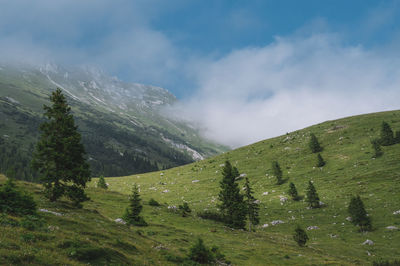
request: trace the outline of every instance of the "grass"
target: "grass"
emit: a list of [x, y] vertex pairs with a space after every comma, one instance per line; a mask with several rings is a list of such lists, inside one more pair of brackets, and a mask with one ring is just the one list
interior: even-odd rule
[[[106, 178], [109, 190], [96, 188], [96, 178], [91, 182], [87, 191], [92, 200], [85, 203], [83, 209], [73, 209], [65, 202], [49, 203], [40, 195], [41, 186], [23, 182], [17, 183], [33, 194], [40, 207], [65, 214], [59, 217], [49, 213], [39, 214], [45, 222], [44, 229], [27, 230], [17, 224], [21, 218], [7, 216], [8, 221], [0, 222], [0, 264], [55, 264], [76, 265], [89, 263], [100, 264], [170, 265], [178, 263], [179, 259], [185, 256], [198, 237], [202, 238], [207, 246], [218, 246], [223, 254], [235, 265], [320, 265], [324, 264], [341, 265], [367, 265], [380, 259], [391, 260], [400, 259], [400, 231], [385, 229], [392, 225], [400, 227], [400, 215], [393, 215], [394, 211], [400, 210], [400, 144], [383, 148], [383, 157], [372, 159], [373, 151], [369, 140], [379, 136], [381, 121], [386, 120], [394, 130], [400, 130], [400, 110], [346, 118], [327, 122], [271, 139], [263, 141], [199, 162], [163, 171], [117, 178]], [[229, 229], [220, 223], [198, 218], [196, 212], [216, 209], [222, 165], [227, 159], [248, 177], [257, 199], [261, 201], [261, 225], [269, 223], [268, 227], [259, 226], [255, 232]], [[115, 219], [122, 216], [134, 183], [138, 184], [144, 205], [143, 216], [150, 226], [144, 227], [129, 227], [115, 223]], [[347, 206], [352, 195], [360, 195], [372, 220], [374, 231], [361, 234], [347, 219]], [[325, 206], [319, 209], [307, 209], [304, 200], [280, 203], [280, 196], [287, 196], [290, 181], [295, 183], [300, 196], [304, 196], [308, 180], [313, 181], [319, 195]], [[310, 152], [308, 146], [309, 135], [313, 131], [324, 149], [321, 153], [327, 163], [323, 168], [316, 167], [317, 155]], [[315, 225], [320, 229], [306, 230], [310, 239], [304, 247], [299, 247], [292, 237], [297, 224], [304, 228]], [[274, 159], [278, 161], [283, 171], [284, 184], [278, 186], [272, 174], [271, 163]], [[171, 211], [168, 206], [177, 206], [187, 201], [193, 213], [188, 217], [183, 217], [177, 212]], [[151, 206], [147, 203], [152, 198], [159, 202], [162, 206]], [[373, 246], [361, 245], [367, 238], [375, 242]], [[285, 223], [272, 226], [271, 221], [280, 219]], [[240, 180], [240, 187], [244, 185], [244, 180]]]

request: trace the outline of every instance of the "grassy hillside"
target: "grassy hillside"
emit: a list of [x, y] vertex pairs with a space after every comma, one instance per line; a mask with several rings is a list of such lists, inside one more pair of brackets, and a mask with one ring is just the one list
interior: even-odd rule
[[[105, 264], [168, 265], [177, 262], [176, 256], [184, 257], [198, 236], [203, 238], [207, 246], [219, 246], [223, 254], [235, 265], [266, 265], [270, 264], [303, 265], [339, 264], [344, 265], [367, 265], [379, 259], [400, 259], [400, 230], [388, 230], [387, 226], [400, 227], [400, 215], [393, 215], [394, 211], [400, 210], [400, 144], [383, 148], [383, 157], [372, 159], [371, 139], [379, 136], [380, 126], [383, 120], [389, 123], [394, 130], [400, 130], [400, 110], [346, 118], [327, 122], [235, 150], [206, 160], [160, 172], [116, 178], [105, 178], [110, 188], [106, 191], [96, 188], [96, 179], [89, 184], [88, 193], [92, 200], [84, 204], [84, 208], [80, 210], [69, 208], [67, 203], [49, 203], [42, 198], [39, 186], [27, 183], [18, 183], [34, 194], [40, 207], [65, 214], [61, 216], [45, 213], [40, 214], [45, 222], [44, 230], [29, 231], [19, 226], [13, 227], [2, 221], [0, 233], [0, 264], [63, 264], [76, 265], [80, 263]], [[268, 228], [259, 226], [256, 232], [230, 229], [219, 223], [196, 217], [196, 212], [216, 208], [222, 164], [229, 159], [241, 172], [247, 175], [255, 192], [255, 197], [261, 201], [261, 225], [268, 224]], [[134, 183], [138, 183], [144, 204], [144, 218], [149, 223], [148, 227], [128, 227], [114, 223], [115, 219], [120, 217], [128, 203], [128, 196]], [[347, 206], [351, 195], [360, 195], [372, 220], [374, 231], [362, 234], [348, 220]], [[325, 206], [319, 209], [307, 209], [305, 201], [294, 202], [290, 200], [281, 204], [279, 196], [287, 196], [288, 184], [294, 181], [300, 194], [304, 197], [306, 186], [309, 180], [313, 181], [319, 195]], [[322, 155], [328, 163], [322, 168], [314, 167], [318, 157], [309, 151], [308, 142], [311, 131], [317, 136], [324, 149]], [[311, 240], [301, 249], [291, 238], [297, 223], [303, 227], [318, 226], [313, 230], [306, 230]], [[272, 160], [278, 160], [284, 172], [285, 183], [277, 186], [271, 171]], [[191, 217], [182, 217], [167, 207], [182, 204], [185, 200], [193, 210]], [[158, 207], [149, 206], [147, 202], [151, 197], [163, 204]], [[367, 239], [373, 240], [374, 245], [361, 245]], [[284, 224], [270, 225], [273, 220], [282, 220]]]
[[[378, 137], [382, 121], [386, 121], [391, 125], [393, 130], [400, 130], [400, 110], [352, 117], [327, 122], [235, 150], [210, 159], [160, 172], [109, 179], [110, 189], [117, 192], [128, 194], [133, 183], [140, 184], [142, 197], [146, 200], [153, 198], [168, 205], [177, 205], [186, 200], [195, 212], [207, 209], [215, 209], [221, 176], [221, 166], [227, 159], [249, 178], [257, 199], [261, 200], [261, 224], [270, 224], [265, 228], [260, 228], [254, 233], [231, 231], [217, 223], [203, 221], [196, 218], [191, 219], [177, 218], [171, 220], [161, 215], [156, 216], [147, 208], [146, 218], [157, 223], [166, 223], [188, 234], [202, 235], [208, 242], [219, 245], [230, 259], [236, 264], [261, 265], [266, 263], [309, 264], [313, 263], [364, 264], [380, 258], [392, 259], [400, 257], [400, 231], [386, 229], [387, 225], [400, 227], [400, 215], [393, 215], [394, 211], [400, 210], [400, 144], [382, 148], [385, 154], [377, 159], [372, 159], [371, 139]], [[360, 195], [372, 220], [374, 231], [367, 233], [358, 233], [356, 227], [346, 220], [348, 216], [347, 208], [351, 195]], [[306, 187], [309, 180], [313, 181], [321, 200], [326, 204], [325, 208], [308, 210], [304, 201], [297, 202], [289, 201], [281, 205], [280, 196], [287, 196], [289, 182], [295, 183], [300, 194], [304, 196]], [[307, 231], [311, 239], [307, 248], [298, 248], [292, 239], [292, 234], [297, 223], [305, 227], [317, 225], [319, 229]], [[321, 154], [328, 163], [322, 168], [315, 167], [318, 157], [309, 151], [308, 142], [311, 131], [317, 136], [324, 149]], [[271, 170], [272, 160], [278, 160], [284, 172], [284, 178], [288, 179], [284, 185], [276, 185]], [[161, 234], [155, 238], [167, 244], [174, 243], [184, 248], [187, 244], [174, 241], [179, 236], [165, 237]], [[371, 246], [361, 244], [368, 238], [376, 243]], [[280, 219], [286, 223], [272, 226], [271, 221]], [[217, 232], [209, 232], [214, 227]]]

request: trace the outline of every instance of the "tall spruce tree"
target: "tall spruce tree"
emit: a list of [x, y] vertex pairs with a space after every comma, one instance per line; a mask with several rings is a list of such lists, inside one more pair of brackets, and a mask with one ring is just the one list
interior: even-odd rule
[[390, 126], [386, 121], [382, 122], [382, 123], [380, 135], [380, 144], [384, 146], [386, 146], [393, 145], [395, 142], [394, 134]]
[[220, 184], [221, 190], [219, 193], [219, 199], [220, 203], [218, 206], [225, 223], [229, 226], [241, 229], [245, 227], [246, 221], [246, 213], [247, 215], [246, 205], [243, 199], [243, 195], [240, 194], [240, 190], [238, 185], [235, 180], [235, 177], [233, 173], [232, 167], [229, 161], [226, 161], [225, 165], [222, 172], [223, 178]]
[[307, 196], [306, 200], [310, 208], [320, 208], [319, 197], [313, 184], [310, 180], [307, 189], [306, 196]]
[[143, 218], [140, 214], [142, 210], [143, 206], [142, 206], [138, 188], [136, 184], [134, 184], [129, 200], [129, 206], [127, 207], [123, 216], [123, 218], [129, 225], [146, 226], [147, 224]]
[[310, 135], [310, 139], [309, 146], [313, 154], [314, 153], [320, 152], [322, 151], [322, 147], [321, 147], [319, 142], [317, 138], [314, 133], [311, 133]]
[[247, 207], [247, 213], [249, 221], [249, 231], [253, 230], [252, 229], [252, 225], [258, 225], [259, 223], [259, 206], [256, 199], [254, 198], [252, 189], [251, 189], [248, 178], [246, 176], [245, 187], [245, 200]]
[[39, 174], [45, 188], [45, 195], [51, 201], [55, 201], [65, 194], [76, 206], [80, 207], [82, 202], [89, 199], [84, 192], [87, 182], [90, 181], [90, 173], [89, 166], [85, 158], [85, 151], [81, 141], [81, 136], [75, 125], [71, 110], [62, 92], [59, 88], [49, 96], [53, 106], [44, 106], [44, 116], [48, 119], [40, 126], [41, 136], [36, 146], [36, 150], [33, 155], [32, 166]]
[[363, 203], [359, 195], [355, 197], [353, 196], [351, 199], [348, 209], [350, 215], [352, 219], [351, 221], [354, 225], [358, 225], [359, 226], [361, 231], [370, 231], [372, 227], [370, 217], [368, 216]]
[[277, 180], [277, 184], [279, 185], [283, 183], [282, 175], [283, 177], [282, 171], [278, 162], [277, 161], [273, 161], [272, 163], [272, 167], [273, 173]]
[[289, 186], [289, 190], [288, 193], [292, 198], [292, 199], [296, 201], [300, 199], [299, 198], [297, 190], [295, 184], [291, 182]]

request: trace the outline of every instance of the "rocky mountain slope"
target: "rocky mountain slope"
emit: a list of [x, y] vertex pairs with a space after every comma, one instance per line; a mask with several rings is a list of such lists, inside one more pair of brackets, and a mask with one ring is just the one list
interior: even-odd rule
[[82, 134], [94, 175], [104, 174], [110, 176], [124, 175], [180, 165], [223, 152], [227, 148], [202, 138], [196, 128], [187, 123], [180, 122], [168, 117], [164, 110], [178, 100], [165, 89], [146, 85], [125, 83], [98, 70], [89, 68], [67, 68], [52, 64], [36, 66], [21, 64], [1, 63], [0, 68], [0, 149], [4, 155], [0, 164], [1, 172], [14, 171], [17, 178], [32, 179], [32, 174], [29, 169], [30, 155], [38, 135], [38, 126], [42, 120], [42, 104], [49, 104], [48, 97], [57, 87], [62, 89], [70, 104], [77, 123]]

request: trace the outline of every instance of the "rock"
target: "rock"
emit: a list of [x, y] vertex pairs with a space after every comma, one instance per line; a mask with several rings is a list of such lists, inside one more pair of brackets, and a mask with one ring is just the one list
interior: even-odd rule
[[351, 217], [347, 217], [346, 220], [350, 222], [352, 221], [352, 218]]
[[279, 196], [280, 198], [280, 202], [283, 203], [287, 201], [289, 199], [287, 197], [279, 195], [281, 196]]
[[394, 211], [393, 214], [395, 215], [399, 215], [400, 214], [400, 210], [396, 210], [398, 211]]
[[45, 209], [39, 209], [40, 212], [43, 212], [52, 214], [57, 216], [61, 216], [64, 214], [56, 212]]
[[225, 166], [225, 164], [221, 164], [218, 166], [223, 167]]
[[177, 210], [177, 207], [175, 205], [171, 205], [171, 206], [166, 207], [171, 210]]
[[319, 200], [319, 205], [322, 206], [326, 205], [325, 204], [324, 202], [320, 201]]
[[361, 244], [363, 245], [374, 245], [374, 242], [371, 240], [368, 239]]
[[267, 224], [263, 224], [262, 227], [265, 228], [269, 226], [268, 222]]
[[192, 183], [196, 183], [200, 181], [198, 180], [193, 180]]
[[163, 176], [164, 174], [165, 173], [160, 173], [160, 176]]
[[398, 227], [394, 226], [387, 226], [386, 229], [393, 230], [398, 230]]
[[126, 222], [121, 218], [118, 218], [114, 220], [116, 223], [124, 224], [125, 226]]
[[59, 227], [57, 226], [49, 225], [48, 228], [49, 231], [54, 231], [59, 230]]
[[171, 192], [167, 189], [163, 191], [162, 192], [162, 193], [166, 193]]
[[265, 192], [261, 195], [268, 195], [269, 193], [270, 192]]
[[275, 220], [271, 222], [271, 225], [275, 226], [274, 225], [282, 224], [285, 223], [281, 220]]
[[256, 200], [252, 203], [256, 204], [260, 204], [262, 202], [260, 200]]
[[274, 191], [276, 190], [272, 190], [272, 193], [276, 192]]
[[339, 236], [332, 234], [330, 234], [328, 235], [332, 238], [337, 238]]
[[242, 173], [242, 175], [241, 173], [239, 177], [246, 177], [248, 175], [246, 173]]
[[306, 230], [315, 230], [320, 228], [317, 226], [310, 226], [306, 228], [308, 229]]

